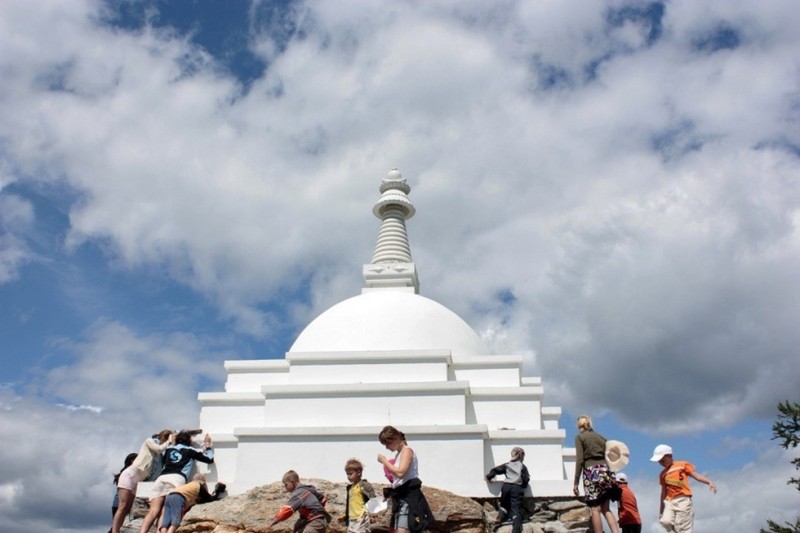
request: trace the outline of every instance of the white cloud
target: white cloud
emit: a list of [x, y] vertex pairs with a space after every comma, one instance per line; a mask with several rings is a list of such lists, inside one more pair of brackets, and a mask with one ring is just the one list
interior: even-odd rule
[[[61, 524], [70, 524], [75, 532], [99, 527], [97, 509], [109, 508], [113, 494], [112, 475], [121, 468], [124, 451], [132, 444], [124, 444], [136, 437], [139, 429], [132, 424], [128, 430], [123, 419], [116, 422], [85, 410], [71, 410], [43, 403], [31, 398], [17, 397], [8, 389], [0, 391], [4, 408], [0, 412], [6, 440], [0, 498], [3, 510], [0, 522], [3, 531], [53, 531]], [[39, 498], [46, 498], [49, 504], [45, 506], [38, 505]]]
[[[214, 342], [179, 334], [140, 336], [118, 323], [99, 322], [86, 332], [84, 341], [77, 343], [62, 341], [58, 347], [73, 353], [74, 363], [44, 372], [40, 380], [31, 382], [20, 393], [7, 386], [0, 389], [0, 424], [6, 439], [0, 487], [0, 527], [4, 531], [52, 531], [67, 523], [73, 532], [102, 527], [113, 496], [112, 475], [120, 470], [125, 454], [137, 451], [144, 438], [166, 427], [176, 429], [196, 427], [198, 408], [196, 397], [199, 382], [219, 388], [222, 371], [221, 362], [227, 354], [209, 351]], [[43, 498], [48, 501], [47, 507], [39, 505]]]
[[[211, 57], [185, 40], [163, 31], [111, 32], [80, 12], [80, 4], [26, 13], [25, 2], [7, 6], [7, 20], [33, 19], [4, 38], [18, 72], [6, 84], [3, 135], [21, 175], [60, 176], [83, 194], [70, 213], [69, 244], [104, 241], [122, 268], [161, 265], [176, 279], [213, 298], [222, 316], [233, 317], [239, 330], [264, 337], [286, 318], [261, 311], [259, 304], [309, 285], [311, 306], [293, 306], [299, 324], [358, 287], [358, 265], [368, 260], [377, 224], [368, 213], [380, 175], [397, 162], [410, 180], [419, 215], [408, 224], [425, 292], [496, 332], [498, 316], [485, 313], [496, 294], [514, 294], [515, 305], [505, 304], [498, 349], [539, 354], [536, 367], [550, 378], [576, 381], [578, 403], [591, 394], [604, 406], [620, 408], [631, 421], [653, 416], [576, 378], [576, 371], [601, 359], [612, 374], [626, 369], [653, 382], [663, 376], [689, 376], [684, 399], [664, 426], [692, 428], [714, 410], [718, 424], [765, 409], [760, 385], [794, 342], [794, 330], [781, 316], [796, 298], [790, 276], [797, 266], [798, 159], [795, 154], [767, 146], [796, 141], [791, 112], [798, 91], [791, 51], [796, 40], [774, 6], [750, 21], [713, 6], [699, 13], [667, 5], [660, 40], [639, 42], [657, 22], [639, 15], [625, 19], [622, 4], [597, 4], [568, 17], [566, 7], [531, 8], [508, 4], [517, 17], [487, 7], [466, 11], [443, 4], [335, 7], [323, 4], [299, 10], [305, 37], [292, 39], [247, 94], [238, 96], [235, 82], [220, 75]], [[711, 53], [692, 50], [692, 38], [726, 16], [742, 34], [740, 47]], [[551, 91], [536, 89], [536, 56], [570, 74], [577, 83]], [[38, 34], [58, 25], [62, 44], [42, 52], [30, 45]], [[770, 390], [787, 394], [796, 376], [786, 373]], [[253, 35], [254, 48], [276, 51], [269, 36]], [[601, 56], [596, 79], [578, 75]], [[661, 370], [652, 362], [665, 359], [673, 364]], [[724, 360], [729, 372], [716, 372]]]
[[[535, 287], [525, 304], [536, 306], [534, 342], [538, 342], [544, 374], [552, 379], [562, 377], [574, 387], [574, 398], [618, 409], [623, 417], [641, 424], [692, 427], [733, 422], [743, 414], [762, 415], [782, 398], [792, 396], [794, 371], [784, 367], [796, 334], [785, 318], [793, 314], [791, 302], [799, 297], [791, 280], [799, 264], [796, 223], [797, 190], [782, 187], [780, 175], [797, 163], [787, 156], [766, 152], [711, 165], [692, 156], [691, 172], [642, 198], [623, 198], [592, 215], [586, 213], [560, 230], [560, 250], [542, 285]], [[606, 386], [614, 380], [630, 384], [624, 393]], [[626, 405], [624, 395], [637, 394], [636, 405]], [[677, 385], [680, 391], [667, 405], [663, 401]], [[587, 373], [579, 370], [588, 361], [597, 361]], [[754, 186], [755, 194], [748, 193], [744, 181]]]
[[31, 204], [18, 196], [2, 192], [2, 181], [0, 177], [0, 284], [8, 282], [17, 278], [20, 267], [33, 259], [35, 255], [27, 244], [25, 239], [32, 227], [34, 219], [33, 209]]
[[100, 320], [85, 333], [86, 341], [77, 343], [65, 340], [56, 344], [58, 348], [75, 354], [74, 359], [67, 365], [56, 367], [49, 371], [42, 384], [42, 393], [70, 405], [92, 406], [92, 409], [110, 414], [123, 413], [129, 417], [135, 412], [137, 424], [147, 421], [156, 426], [175, 426], [188, 427], [195, 423], [197, 410], [195, 392], [201, 380], [220, 380], [223, 373], [219, 355], [210, 350], [215, 341], [182, 334], [139, 336], [123, 325]]
[[[800, 13], [791, 1], [666, 3], [663, 19], [621, 15], [625, 2], [438, 3], [365, 2], [296, 4], [290, 10], [302, 32], [284, 45], [253, 21], [252, 48], [268, 60], [268, 70], [246, 93], [186, 37], [151, 28], [132, 33], [97, 24], [107, 6], [92, 2], [0, 3], [0, 100], [1, 216], [0, 283], [16, 280], [22, 264], [33, 259], [29, 241], [37, 213], [25, 197], [8, 192], [10, 184], [65, 184], [78, 198], [69, 205], [68, 250], [99, 243], [115, 268], [139, 272], [153, 267], [204, 296], [243, 333], [260, 338], [307, 323], [320, 310], [358, 291], [360, 266], [370, 258], [379, 225], [370, 212], [381, 176], [396, 164], [409, 180], [418, 215], [407, 224], [424, 292], [463, 315], [498, 352], [525, 354], [527, 371], [543, 374], [549, 402], [618, 414], [625, 422], [652, 431], [680, 433], [703, 427], [730, 427], [748, 417], [771, 417], [774, 404], [795, 394], [800, 371], [795, 364], [800, 236], [799, 88], [796, 57]], [[51, 427], [33, 449], [13, 448], [21, 466], [41, 452], [44, 470], [61, 468], [62, 454], [38, 443], [54, 439], [63, 446], [113, 432], [98, 464], [66, 473], [99, 504], [111, 492], [100, 484], [142, 433], [196, 418], [195, 392], [198, 380], [219, 380], [221, 358], [203, 340], [182, 333], [141, 334], [112, 319], [97, 321], [81, 340], [63, 339], [52, 351], [70, 355], [30, 386], [64, 407], [38, 402], [29, 394], [4, 399], [2, 415], [23, 434]], [[6, 476], [0, 494], [16, 521], [27, 511], [21, 503], [39, 481], [18, 474]], [[697, 46], [722, 26], [737, 43], [714, 50]], [[704, 509], [733, 500], [717, 498]]]

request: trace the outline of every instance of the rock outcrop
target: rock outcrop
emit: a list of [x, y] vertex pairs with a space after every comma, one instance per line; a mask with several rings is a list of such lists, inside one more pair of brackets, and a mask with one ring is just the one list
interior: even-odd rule
[[[194, 507], [185, 516], [177, 533], [264, 533], [268, 531], [267, 526], [280, 507], [287, 501], [288, 495], [280, 482], [254, 488], [245, 493]], [[511, 525], [495, 526], [497, 499], [489, 499], [478, 501], [424, 485], [423, 491], [434, 515], [435, 522], [428, 530], [434, 533], [490, 533], [493, 529], [498, 533], [511, 533]], [[530, 498], [525, 501], [526, 518], [523, 533], [583, 533], [588, 531], [589, 521], [589, 510], [579, 501], [562, 499], [552, 500]], [[314, 479], [303, 481], [311, 484], [328, 497], [326, 508], [333, 518], [328, 528], [328, 533], [346, 533], [346, 525], [339, 519], [344, 515], [345, 493], [346, 484]], [[142, 518], [147, 510], [147, 502], [139, 498], [133, 512], [133, 520], [123, 528], [123, 533], [138, 533]], [[373, 526], [374, 533], [385, 533], [389, 530], [389, 511], [377, 514], [377, 522]], [[278, 524], [269, 530], [278, 533], [291, 533], [297, 516]], [[384, 485], [374, 484], [379, 495]]]

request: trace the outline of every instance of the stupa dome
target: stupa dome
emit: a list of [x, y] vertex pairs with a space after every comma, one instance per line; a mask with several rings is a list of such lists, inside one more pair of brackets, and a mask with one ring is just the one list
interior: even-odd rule
[[[542, 407], [543, 389], [539, 378], [522, 377], [523, 356], [490, 354], [475, 331], [452, 310], [419, 294], [419, 275], [413, 261], [405, 223], [416, 211], [408, 196], [410, 187], [397, 169], [392, 169], [382, 182], [373, 213], [381, 222], [372, 261], [362, 266], [363, 284], [361, 294], [335, 304], [308, 324], [282, 359], [225, 361], [227, 376], [224, 392], [200, 393], [201, 410], [199, 427], [211, 432], [219, 446], [219, 461], [208, 474], [228, 481], [233, 495], [282, 477], [287, 465], [302, 457], [304, 477], [336, 480], [345, 457], [374, 457], [377, 429], [390, 424], [414, 435], [414, 448], [426, 457], [425, 482], [453, 493], [482, 499], [498, 497], [499, 484], [487, 484], [482, 474], [508, 458], [513, 447], [522, 446], [528, 451], [531, 471], [535, 472], [528, 494], [564, 497], [572, 494], [570, 472], [576, 461], [574, 449], [564, 449], [565, 431], [558, 428], [560, 407]], [[364, 466], [377, 478], [383, 474], [376, 462]]]
[[290, 349], [289, 352], [342, 352], [449, 349], [454, 359], [464, 356], [485, 355], [487, 351], [477, 334], [455, 313], [435, 301], [411, 292], [389, 289], [369, 291], [336, 304], [314, 320], [304, 329]]
[[419, 282], [415, 265], [412, 261], [405, 220], [412, 217], [416, 210], [408, 198], [410, 187], [397, 169], [392, 169], [383, 180], [380, 188], [381, 196], [373, 208], [373, 214], [382, 221], [372, 261], [363, 268], [365, 286], [361, 294], [338, 303], [320, 315], [305, 328], [288, 352], [352, 352], [379, 351], [449, 350], [453, 358], [484, 355], [487, 351], [477, 334], [456, 314], [439, 303], [419, 295]]

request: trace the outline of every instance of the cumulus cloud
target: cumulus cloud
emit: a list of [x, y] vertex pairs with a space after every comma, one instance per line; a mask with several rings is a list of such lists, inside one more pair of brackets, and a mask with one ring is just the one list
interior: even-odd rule
[[[797, 267], [797, 193], [796, 76], [792, 76], [794, 33], [788, 31], [781, 3], [753, 12], [676, 6], [596, 3], [575, 16], [511, 2], [502, 10], [489, 6], [412, 5], [296, 6], [286, 14], [291, 23], [279, 37], [253, 24], [251, 42], [270, 67], [244, 94], [205, 51], [173, 32], [148, 27], [137, 33], [111, 31], [93, 4], [48, 7], [33, 14], [24, 2], [7, 6], [7, 25], [24, 18], [29, 29], [5, 40], [17, 72], [5, 86], [4, 138], [20, 178], [65, 179], [81, 195], [70, 211], [69, 246], [95, 240], [106, 243], [122, 268], [162, 265], [173, 278], [215, 299], [218, 310], [244, 332], [262, 337], [285, 325], [286, 318], [261, 306], [282, 294], [304, 294], [306, 302], [287, 315], [300, 323], [357, 288], [357, 264], [368, 260], [375, 222], [368, 215], [378, 178], [395, 162], [410, 177], [419, 214], [409, 228], [427, 292], [491, 332], [502, 322], [500, 350], [540, 354], [533, 367], [552, 378], [575, 381], [574, 402], [599, 401], [601, 406], [620, 408], [628, 420], [641, 421], [645, 414], [581, 379], [579, 369], [591, 364], [641, 377], [640, 391], [660, 380], [687, 379], [685, 397], [673, 411], [656, 413], [665, 424], [693, 426], [721, 403], [733, 407], [715, 417], [719, 424], [764, 409], [758, 389], [796, 339], [783, 315], [797, 296], [789, 274]], [[42, 52], [31, 45], [36, 34], [58, 24], [62, 45]], [[487, 312], [497, 294], [514, 295], [503, 304], [505, 318]], [[797, 376], [788, 376], [774, 389], [786, 393]]]
[[[112, 475], [120, 470], [125, 454], [137, 451], [146, 437], [165, 428], [191, 428], [196, 426], [198, 406], [195, 393], [200, 383], [219, 389], [222, 371], [220, 361], [231, 354], [212, 351], [213, 343], [187, 335], [139, 335], [119, 324], [101, 320], [86, 332], [81, 343], [63, 342], [53, 348], [70, 352], [71, 364], [47, 370], [24, 387], [0, 386], [0, 419], [6, 439], [0, 493], [3, 511], [0, 515], [0, 527], [4, 531], [53, 531], [68, 523], [70, 531], [84, 531], [104, 527], [106, 515], [100, 509], [109, 509], [113, 494]], [[42, 499], [48, 500], [48, 506], [40, 506]]]
[[[223, 377], [218, 358], [211, 359], [208, 352], [215, 341], [182, 334], [140, 336], [118, 323], [99, 321], [86, 332], [84, 342], [75, 343], [65, 340], [55, 344], [60, 349], [75, 354], [68, 364], [50, 369], [42, 383], [42, 393], [75, 406], [93, 406], [104, 411], [134, 416], [140, 421], [149, 421], [161, 427], [170, 420], [183, 420], [183, 425], [190, 426], [196, 417], [195, 391], [202, 380]], [[132, 403], [131, 398], [141, 399]], [[171, 406], [167, 411], [163, 408], [167, 405]]]
[[[0, 528], [10, 532], [33, 531], [55, 531], [60, 524], [69, 524], [73, 531], [83, 531], [99, 527], [97, 509], [110, 507], [112, 492], [111, 476], [121, 467], [123, 457], [115, 457], [133, 444], [123, 445], [130, 436], [117, 433], [125, 424], [125, 420], [117, 420], [118, 427], [114, 429], [114, 421], [88, 410], [74, 410], [18, 396], [4, 387], [0, 392], [2, 403], [0, 414], [6, 438], [6, 459], [2, 467], [3, 478], [0, 490], [3, 512], [0, 516]], [[40, 498], [47, 498], [48, 506], [39, 506]], [[135, 432], [139, 428], [130, 427]]]
[[[755, 4], [630, 2], [401, 2], [295, 3], [282, 10], [267, 2], [254, 2], [247, 40], [267, 70], [245, 86], [185, 34], [148, 23], [138, 31], [113, 26], [112, 5], [88, 1], [63, 3], [3, 2], [0, 6], [0, 114], [0, 284], [17, 280], [22, 265], [37, 259], [31, 234], [39, 220], [24, 187], [38, 187], [45, 199], [52, 184], [69, 191], [65, 250], [97, 245], [112, 268], [131, 273], [153, 269], [204, 297], [237, 332], [263, 341], [299, 329], [324, 308], [360, 290], [360, 266], [371, 257], [379, 223], [369, 213], [381, 177], [396, 164], [408, 179], [418, 214], [407, 224], [424, 294], [462, 314], [496, 352], [525, 355], [527, 372], [542, 374], [549, 400], [576, 411], [616, 412], [624, 422], [651, 431], [682, 433], [701, 427], [728, 427], [750, 416], [769, 417], [776, 402], [795, 394], [800, 370], [792, 362], [797, 336], [800, 198], [799, 92], [796, 55], [800, 13], [789, 0]], [[55, 428], [53, 439], [86, 442], [123, 424], [138, 435], [197, 416], [193, 397], [199, 382], [219, 382], [222, 345], [183, 333], [143, 333], [113, 317], [51, 345], [54, 356], [22, 392], [5, 391], [3, 416], [21, 432]], [[67, 474], [99, 505], [110, 493], [101, 484], [135, 440], [109, 440], [99, 463]], [[48, 488], [16, 472], [0, 488], [12, 524], [26, 513], [21, 495]], [[64, 453], [36, 444], [45, 470], [60, 468]], [[34, 457], [18, 445], [19, 465]]]
[[0, 180], [0, 284], [16, 279], [18, 275], [19, 268], [26, 263], [32, 261], [35, 255], [26, 242], [26, 238], [32, 227], [34, 220], [34, 213], [31, 203], [16, 195], [3, 193], [2, 188], [3, 184]]
[[[534, 336], [543, 345], [541, 362], [546, 375], [569, 379], [579, 402], [598, 401], [637, 423], [656, 420], [656, 424], [685, 429], [709, 423], [725, 424], [744, 414], [765, 415], [778, 398], [791, 396], [795, 371], [783, 367], [797, 338], [786, 317], [793, 314], [791, 302], [800, 297], [792, 277], [798, 265], [796, 219], [797, 189], [784, 187], [782, 174], [797, 164], [790, 156], [770, 151], [709, 166], [698, 156], [690, 158], [692, 171], [643, 197], [621, 200], [599, 212], [562, 228], [559, 251], [542, 287], [537, 287], [531, 303], [537, 306], [541, 326]], [[628, 384], [625, 393], [605, 385], [615, 380]], [[663, 403], [678, 382], [682, 394]], [[631, 390], [638, 398], [636, 407], [624, 403]], [[552, 323], [566, 325], [575, 320], [581, 327], [551, 328]], [[579, 371], [588, 361], [595, 362], [590, 373]], [[755, 195], [741, 185], [747, 182], [755, 186]], [[766, 402], [764, 393], [767, 389], [773, 401]], [[786, 373], [786, 380], [775, 377]]]

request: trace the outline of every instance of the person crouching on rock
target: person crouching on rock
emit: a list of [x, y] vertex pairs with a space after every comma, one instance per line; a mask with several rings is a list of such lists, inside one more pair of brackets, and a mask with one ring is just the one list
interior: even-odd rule
[[197, 503], [207, 503], [219, 499], [226, 488], [225, 483], [217, 483], [213, 494], [208, 492], [205, 476], [199, 473], [193, 477], [193, 481], [180, 486], [172, 491], [167, 495], [164, 510], [159, 528], [159, 533], [174, 533], [187, 511]]
[[285, 490], [290, 493], [289, 501], [282, 506], [267, 527], [269, 529], [279, 522], [289, 519], [296, 511], [301, 515], [294, 527], [294, 533], [302, 533], [306, 530], [310, 533], [324, 533], [327, 527], [329, 516], [324, 507], [327, 501], [327, 497], [317, 491], [314, 486], [300, 484], [299, 474], [291, 469], [282, 478]]

